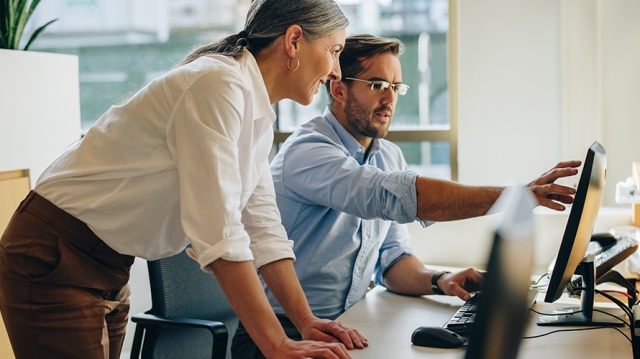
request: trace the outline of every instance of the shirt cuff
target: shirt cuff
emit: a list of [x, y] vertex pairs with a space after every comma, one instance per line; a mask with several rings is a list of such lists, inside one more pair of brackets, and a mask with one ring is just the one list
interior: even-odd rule
[[228, 261], [238, 262], [243, 261], [250, 261], [254, 259], [254, 257], [249, 247], [249, 240], [223, 240], [212, 246], [208, 244], [200, 243], [196, 241], [192, 241], [192, 247], [187, 249], [187, 254], [192, 258], [198, 262], [202, 270], [206, 272], [212, 272], [208, 265], [216, 260], [221, 258]]
[[418, 174], [409, 170], [393, 173], [383, 180], [382, 186], [396, 198], [388, 203], [395, 202], [395, 204], [390, 205], [389, 210], [393, 213], [392, 218], [399, 223], [407, 223], [415, 221], [417, 218], [417, 202], [416, 181]]
[[257, 269], [269, 263], [279, 260], [289, 258], [295, 260], [295, 255], [293, 251], [293, 241], [289, 240], [271, 240], [267, 241], [261, 241], [251, 245], [251, 250], [255, 258], [254, 261], [254, 265]]
[[436, 223], [438, 222], [430, 221], [423, 220], [418, 217], [416, 217], [415, 220], [419, 222], [423, 228], [426, 228]]
[[379, 260], [380, 265], [379, 269], [375, 275], [374, 282], [379, 285], [383, 285], [383, 278], [385, 273], [394, 265], [401, 259], [407, 256], [414, 255], [412, 248], [399, 248], [388, 250], [382, 253]]

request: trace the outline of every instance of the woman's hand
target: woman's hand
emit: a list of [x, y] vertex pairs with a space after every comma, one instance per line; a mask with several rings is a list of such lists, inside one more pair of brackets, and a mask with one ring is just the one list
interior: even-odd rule
[[308, 340], [296, 341], [287, 338], [281, 342], [273, 352], [265, 356], [270, 359], [305, 359], [309, 358], [324, 359], [349, 359], [351, 358], [347, 350], [343, 344], [339, 343], [328, 343], [317, 341]]
[[368, 346], [368, 341], [360, 332], [355, 329], [344, 326], [343, 324], [335, 321], [325, 319], [321, 319], [314, 316], [311, 316], [304, 319], [302, 325], [301, 332], [303, 339], [319, 341], [330, 343], [342, 343], [348, 350], [359, 349], [363, 349]]

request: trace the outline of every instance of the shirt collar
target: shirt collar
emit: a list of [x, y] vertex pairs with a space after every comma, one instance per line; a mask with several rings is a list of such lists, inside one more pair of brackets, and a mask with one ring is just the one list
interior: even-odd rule
[[[323, 115], [328, 121], [334, 129], [344, 146], [352, 157], [358, 158], [362, 158], [367, 149], [359, 143], [344, 127], [337, 119], [328, 106], [325, 110]], [[378, 138], [374, 138], [371, 145], [371, 149], [369, 152], [369, 158], [380, 150], [380, 142]]]

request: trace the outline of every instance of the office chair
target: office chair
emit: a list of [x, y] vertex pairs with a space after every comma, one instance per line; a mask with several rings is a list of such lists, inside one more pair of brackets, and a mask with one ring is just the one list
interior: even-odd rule
[[149, 311], [134, 315], [130, 318], [136, 325], [131, 354], [131, 359], [138, 358], [142, 348], [142, 359], [178, 358], [208, 358], [217, 359], [230, 358], [230, 340], [238, 325], [238, 320], [212, 273], [202, 271], [197, 263], [187, 255], [186, 250], [177, 255], [148, 262], [152, 307]]

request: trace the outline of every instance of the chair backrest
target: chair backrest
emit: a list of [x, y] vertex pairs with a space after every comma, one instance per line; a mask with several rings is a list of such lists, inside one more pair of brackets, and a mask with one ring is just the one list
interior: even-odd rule
[[[186, 250], [177, 255], [170, 257], [148, 262], [148, 267], [152, 300], [152, 309], [147, 313], [163, 316], [214, 320], [222, 322], [227, 326], [229, 337], [227, 358], [230, 358], [231, 339], [238, 325], [238, 320], [222, 291], [213, 273], [201, 271], [197, 262], [188, 256]], [[201, 330], [185, 328], [172, 328], [166, 327], [160, 331], [158, 340], [155, 345], [153, 358], [211, 358], [211, 335]]]

